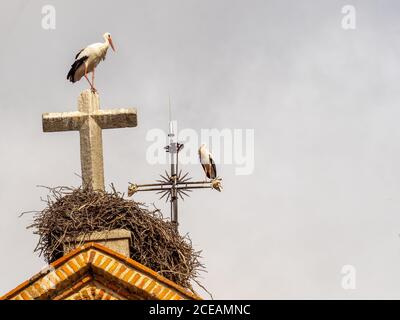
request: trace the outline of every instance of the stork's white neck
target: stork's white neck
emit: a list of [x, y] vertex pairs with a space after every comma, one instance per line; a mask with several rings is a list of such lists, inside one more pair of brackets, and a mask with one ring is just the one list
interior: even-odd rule
[[99, 47], [99, 52], [101, 59], [103, 59], [104, 60], [108, 50], [109, 46], [110, 46], [108, 41], [106, 40], [105, 39], [104, 43], [102, 43]]
[[104, 45], [107, 49], [110, 45], [109, 42], [107, 38], [104, 38]]

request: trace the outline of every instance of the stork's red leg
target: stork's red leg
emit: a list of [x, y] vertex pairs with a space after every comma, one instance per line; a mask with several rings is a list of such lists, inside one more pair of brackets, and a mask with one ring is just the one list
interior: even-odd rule
[[97, 92], [97, 90], [94, 86], [95, 71], [95, 67], [92, 72], [92, 90], [95, 92]]
[[87, 66], [85, 63], [85, 72], [84, 76], [90, 85], [91, 87], [92, 92], [96, 92], [96, 91], [93, 85], [90, 81], [88, 77], [87, 76]]
[[84, 76], [90, 85], [91, 86], [91, 90], [93, 90], [93, 88], [92, 84], [86, 74]]

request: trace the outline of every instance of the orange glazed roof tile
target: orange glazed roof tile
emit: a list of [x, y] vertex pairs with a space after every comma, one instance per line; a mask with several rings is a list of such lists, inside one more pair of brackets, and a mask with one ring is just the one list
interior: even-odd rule
[[46, 270], [40, 272], [0, 298], [0, 300], [29, 300], [40, 299], [63, 300], [80, 300], [84, 299], [97, 300], [153, 299], [158, 300], [197, 300], [202, 299], [188, 290], [165, 278], [149, 268], [102, 245], [95, 243], [89, 243], [72, 251], [50, 264]]

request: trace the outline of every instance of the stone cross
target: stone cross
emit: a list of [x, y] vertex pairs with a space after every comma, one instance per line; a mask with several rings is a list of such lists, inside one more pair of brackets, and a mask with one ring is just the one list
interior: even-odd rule
[[73, 112], [51, 113], [43, 113], [42, 118], [43, 132], [76, 131], [80, 131], [80, 144], [82, 183], [84, 187], [92, 186], [94, 190], [104, 190], [104, 173], [103, 158], [102, 135], [102, 129], [133, 127], [137, 126], [137, 114], [134, 108], [106, 110], [99, 110], [99, 95], [89, 89], [81, 92], [78, 101], [78, 111]]

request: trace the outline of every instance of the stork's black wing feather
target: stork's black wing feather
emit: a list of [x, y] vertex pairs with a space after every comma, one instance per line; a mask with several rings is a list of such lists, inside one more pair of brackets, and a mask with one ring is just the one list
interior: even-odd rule
[[84, 56], [74, 61], [74, 62], [71, 66], [71, 68], [68, 73], [67, 75], [67, 79], [74, 83], [75, 81], [74, 76], [76, 71], [88, 58], [88, 56]]
[[75, 59], [77, 59], [79, 55], [85, 48], [82, 49], [76, 54]]
[[211, 177], [208, 178], [212, 179], [215, 179], [217, 177], [217, 173], [216, 166], [214, 161], [211, 157], [210, 155], [209, 158], [211, 165], [212, 168]]
[[206, 175], [208, 178], [208, 173], [206, 165], [201, 163], [201, 164]]

